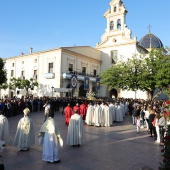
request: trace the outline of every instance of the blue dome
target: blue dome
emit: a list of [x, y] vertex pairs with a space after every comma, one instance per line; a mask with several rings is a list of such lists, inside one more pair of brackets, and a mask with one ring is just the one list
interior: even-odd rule
[[163, 47], [163, 45], [160, 39], [154, 35], [149, 33], [150, 34], [146, 34], [144, 37], [143, 36], [139, 42], [139, 45], [146, 49], [153, 48], [159, 48]]

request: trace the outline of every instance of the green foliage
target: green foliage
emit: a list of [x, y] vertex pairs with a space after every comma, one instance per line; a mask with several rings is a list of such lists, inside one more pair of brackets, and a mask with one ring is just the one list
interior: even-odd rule
[[16, 88], [21, 89], [23, 89], [22, 80], [21, 78], [17, 78], [17, 79], [14, 77], [10, 79], [9, 88], [15, 90]]
[[1, 85], [7, 81], [6, 74], [7, 76], [6, 70], [4, 68], [4, 62], [0, 57], [0, 85]]
[[157, 88], [162, 91], [165, 90], [170, 83], [170, 57], [164, 54], [163, 53], [162, 49], [158, 49], [160, 50], [153, 50], [149, 53], [149, 57], [145, 58], [143, 68], [143, 72], [139, 78], [141, 81], [140, 85], [144, 90], [149, 92], [152, 95], [155, 89]]
[[0, 89], [2, 89], [6, 90], [8, 87], [8, 85], [6, 81], [4, 84], [3, 82], [0, 86]]
[[111, 89], [114, 88], [118, 89], [119, 88], [125, 90], [131, 90], [135, 91], [138, 89], [148, 92], [152, 98], [155, 90], [157, 87], [160, 91], [164, 91], [167, 88], [170, 83], [170, 58], [169, 56], [164, 54], [162, 49], [157, 49], [159, 50], [153, 50], [148, 54], [150, 55], [145, 57], [143, 56], [138, 57], [133, 56], [132, 58], [127, 61], [119, 63], [109, 68], [100, 75], [102, 84], [108, 86], [110, 90]]
[[25, 88], [28, 94], [28, 89], [29, 89], [33, 90], [35, 86], [38, 86], [38, 82], [36, 82], [32, 77], [30, 80], [26, 79], [16, 78], [18, 79], [14, 78], [12, 78], [10, 79], [9, 88], [15, 90], [16, 88], [20, 89], [24, 89]]
[[34, 80], [32, 77], [30, 80], [26, 79], [22, 80], [22, 85], [26, 90], [28, 94], [28, 89], [29, 89], [33, 90], [35, 86], [38, 86], [38, 82], [34, 81]]
[[139, 76], [142, 72], [143, 71], [142, 66], [142, 60], [140, 59], [136, 59], [133, 55], [132, 59], [128, 59], [128, 61], [122, 62], [109, 68], [100, 75], [101, 79], [101, 83], [104, 85], [110, 86], [109, 87], [109, 89], [116, 88], [120, 88], [124, 90], [136, 90], [140, 88], [139, 82], [138, 78]]
[[164, 138], [164, 148], [160, 151], [164, 153], [162, 155], [163, 159], [163, 163], [161, 163], [159, 169], [162, 170], [169, 170], [170, 168], [170, 125], [168, 125], [168, 130], [167, 128], [166, 136]]

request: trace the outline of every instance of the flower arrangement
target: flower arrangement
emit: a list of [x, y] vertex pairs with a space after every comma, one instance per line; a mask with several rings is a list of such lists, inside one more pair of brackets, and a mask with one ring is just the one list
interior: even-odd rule
[[90, 91], [91, 92], [87, 92], [86, 95], [87, 99], [90, 100], [94, 100], [96, 96], [96, 94], [94, 92]]

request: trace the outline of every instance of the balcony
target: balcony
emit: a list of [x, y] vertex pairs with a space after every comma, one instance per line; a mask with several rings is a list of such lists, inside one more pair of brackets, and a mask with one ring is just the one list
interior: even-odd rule
[[[77, 80], [84, 81], [84, 77], [88, 76], [90, 80], [90, 82], [96, 82], [96, 78], [99, 76], [95, 76], [90, 74], [83, 74], [79, 73], [81, 74], [76, 74], [77, 76]], [[63, 73], [63, 77], [62, 75], [63, 79], [71, 79], [72, 75], [73, 74], [75, 73], [71, 72], [72, 73], [69, 72], [67, 73]]]
[[46, 79], [54, 79], [55, 77], [55, 73], [45, 73], [44, 76]]

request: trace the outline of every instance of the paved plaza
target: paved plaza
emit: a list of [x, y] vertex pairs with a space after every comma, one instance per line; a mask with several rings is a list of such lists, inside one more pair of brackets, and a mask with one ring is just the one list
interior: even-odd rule
[[67, 132], [67, 128], [64, 117], [60, 112], [55, 113], [55, 117], [54, 118], [58, 124], [59, 129], [61, 134], [64, 141], [64, 145], [63, 149], [59, 149], [59, 153], [61, 161], [62, 162], [57, 164], [47, 163], [42, 160], [42, 146], [38, 144], [38, 140], [37, 136], [44, 119], [44, 112], [39, 112], [35, 113], [30, 113], [30, 117], [33, 119], [36, 129], [36, 142], [34, 146], [28, 151], [17, 151], [17, 148], [12, 145], [13, 143], [18, 121], [23, 115], [19, 115], [14, 117], [9, 118], [10, 136], [9, 143], [6, 147], [3, 153], [1, 153], [2, 157], [1, 158], [5, 166], [5, 170], [72, 170], [139, 170], [146, 165], [154, 170], [158, 170], [159, 164], [162, 160], [161, 155], [161, 151], [162, 147], [155, 143], [153, 138], [150, 138], [148, 133], [143, 128], [139, 134], [136, 131], [136, 126], [132, 125], [131, 118], [130, 116], [126, 116], [123, 123], [116, 123], [111, 127], [99, 127], [89, 126], [85, 125], [85, 144], [80, 147], [74, 147], [66, 145]]

